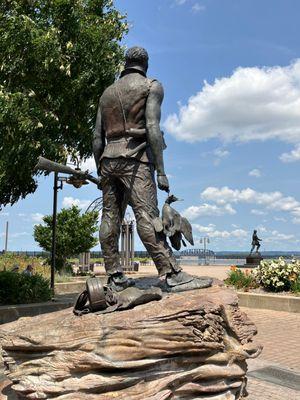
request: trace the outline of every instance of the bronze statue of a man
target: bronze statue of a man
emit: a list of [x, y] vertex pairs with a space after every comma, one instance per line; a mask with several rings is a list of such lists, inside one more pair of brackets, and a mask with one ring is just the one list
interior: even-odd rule
[[93, 146], [93, 150], [103, 193], [103, 206], [100, 230], [100, 241], [106, 269], [108, 276], [108, 284], [118, 291], [122, 290], [134, 283], [132, 279], [128, 279], [124, 274], [121, 267], [118, 246], [121, 223], [128, 203], [132, 208], [136, 219], [138, 233], [144, 245], [154, 261], [160, 277], [166, 277], [166, 284], [176, 290], [176, 286], [189, 284], [187, 288], [192, 289], [199, 286], [198, 280], [183, 272], [177, 264], [163, 232], [155, 231], [155, 224], [159, 216], [156, 187], [154, 175], [155, 170], [159, 190], [169, 191], [169, 183], [165, 173], [163, 157], [164, 142], [162, 133], [160, 129], [161, 104], [163, 100], [163, 86], [155, 79], [149, 79], [146, 75], [148, 67], [148, 55], [146, 49], [139, 47], [133, 47], [128, 50], [125, 57], [125, 67], [119, 79], [105, 90], [100, 99], [96, 123]]
[[252, 240], [252, 247], [250, 253], [251, 255], [254, 250], [256, 246], [256, 253], [260, 252], [259, 251], [259, 249], [261, 245], [260, 246], [260, 241], [262, 241], [262, 239], [259, 239], [257, 235], [257, 230], [255, 230], [253, 231]]

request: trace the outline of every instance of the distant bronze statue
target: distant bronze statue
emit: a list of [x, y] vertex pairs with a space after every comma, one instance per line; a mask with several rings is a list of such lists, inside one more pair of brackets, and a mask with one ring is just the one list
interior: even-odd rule
[[144, 245], [154, 261], [160, 277], [165, 278], [165, 284], [171, 291], [195, 289], [210, 285], [211, 281], [197, 279], [187, 274], [178, 266], [166, 239], [159, 216], [156, 187], [154, 176], [155, 170], [158, 188], [169, 193], [169, 183], [164, 169], [163, 152], [165, 147], [162, 133], [160, 129], [161, 104], [163, 100], [163, 86], [155, 79], [147, 78], [148, 60], [148, 55], [146, 50], [140, 47], [133, 47], [128, 50], [125, 57], [125, 67], [119, 79], [105, 90], [99, 102], [93, 145], [94, 155], [103, 193], [103, 206], [100, 230], [100, 241], [106, 269], [108, 276], [108, 284], [112, 289], [120, 291], [134, 284], [133, 280], [126, 277], [121, 267], [118, 246], [121, 225], [127, 205], [131, 206], [135, 215], [138, 233]]
[[253, 231], [252, 240], [252, 247], [250, 253], [251, 254], [252, 254], [256, 246], [256, 253], [260, 252], [259, 251], [259, 249], [261, 245], [260, 246], [260, 241], [262, 241], [262, 239], [259, 239], [257, 235], [257, 230], [255, 230]]

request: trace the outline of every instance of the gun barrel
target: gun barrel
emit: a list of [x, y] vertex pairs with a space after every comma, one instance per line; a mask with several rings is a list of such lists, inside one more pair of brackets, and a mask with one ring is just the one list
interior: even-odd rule
[[70, 167], [50, 160], [41, 156], [38, 158], [38, 162], [36, 166], [35, 165], [35, 170], [42, 170], [50, 172], [54, 172], [63, 173], [75, 176], [79, 176], [94, 183], [98, 185], [99, 183], [99, 179], [83, 171], [78, 171]]
[[50, 172], [59, 172], [69, 174], [75, 174], [76, 171], [71, 168], [71, 167], [55, 162], [41, 156], [38, 158], [38, 162], [34, 169], [38, 170], [42, 170]]

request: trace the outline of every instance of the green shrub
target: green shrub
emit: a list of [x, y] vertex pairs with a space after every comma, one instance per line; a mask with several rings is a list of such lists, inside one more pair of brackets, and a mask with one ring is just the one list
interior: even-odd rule
[[292, 260], [289, 264], [281, 257], [276, 260], [265, 260], [261, 261], [260, 265], [252, 271], [252, 273], [256, 280], [260, 285], [266, 289], [274, 292], [285, 291], [291, 291], [293, 287], [297, 286], [296, 282], [298, 282], [300, 275], [300, 260]]
[[233, 286], [237, 289], [245, 289], [245, 290], [258, 287], [258, 286], [255, 279], [249, 270], [242, 271], [242, 270], [238, 268], [233, 266], [230, 270], [228, 274], [228, 278], [224, 281], [226, 283], [225, 284]]
[[297, 280], [293, 281], [291, 285], [291, 292], [296, 293], [294, 294], [299, 294], [300, 296], [300, 276], [298, 276]]
[[25, 303], [23, 304], [47, 301], [51, 299], [51, 291], [49, 281], [42, 276], [37, 274], [32, 276], [16, 273], [9, 271], [0, 271], [0, 305], [9, 304], [18, 304]]

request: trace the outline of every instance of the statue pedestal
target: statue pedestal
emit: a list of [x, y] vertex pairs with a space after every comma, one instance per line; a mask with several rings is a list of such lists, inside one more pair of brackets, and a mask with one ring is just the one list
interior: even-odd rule
[[255, 252], [257, 253], [252, 253], [247, 256], [246, 259], [246, 264], [244, 264], [244, 267], [248, 267], [250, 268], [257, 267], [263, 259], [263, 258], [259, 252]]
[[165, 294], [162, 300], [142, 305], [130, 310], [98, 315], [90, 314], [79, 317], [74, 316], [71, 309], [64, 310], [29, 318], [22, 318], [17, 321], [1, 326], [0, 338], [5, 366], [5, 374], [12, 383], [4, 389], [2, 395], [10, 393], [23, 399], [106, 400], [110, 399], [127, 400], [201, 399], [220, 400], [240, 399], [245, 391], [247, 365], [246, 360], [260, 355], [261, 347], [253, 343], [252, 339], [256, 332], [256, 328], [246, 315], [240, 311], [236, 294], [223, 286], [219, 281], [215, 281], [213, 287], [180, 293]]

